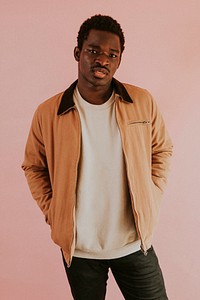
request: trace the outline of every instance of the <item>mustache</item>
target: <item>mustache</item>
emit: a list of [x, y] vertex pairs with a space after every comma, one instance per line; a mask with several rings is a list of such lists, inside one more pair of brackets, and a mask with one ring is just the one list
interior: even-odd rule
[[92, 70], [97, 69], [98, 68], [99, 70], [99, 68], [107, 70], [107, 72], [110, 72], [109, 68], [107, 68], [107, 67], [100, 64], [101, 63], [96, 63], [96, 64], [92, 66]]

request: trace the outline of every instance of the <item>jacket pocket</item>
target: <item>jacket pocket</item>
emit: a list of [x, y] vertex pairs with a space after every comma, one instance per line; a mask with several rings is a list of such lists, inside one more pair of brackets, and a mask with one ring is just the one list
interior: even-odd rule
[[148, 120], [129, 120], [128, 123], [129, 126], [136, 125], [149, 125], [150, 123], [150, 121]]
[[152, 188], [154, 192], [155, 195], [159, 198], [161, 198], [163, 193], [161, 189], [153, 182], [153, 179], [152, 181]]
[[153, 228], [156, 226], [159, 218], [160, 208], [162, 200], [162, 192], [152, 181], [152, 190], [151, 207], [151, 213]]
[[52, 229], [53, 214], [54, 213], [52, 209], [53, 203], [53, 198], [52, 198], [48, 211], [46, 216], [46, 220], [47, 224], [49, 224]]
[[148, 165], [146, 166], [150, 167], [151, 152], [152, 148], [151, 141], [151, 122], [147, 119], [137, 119], [135, 120], [130, 120], [127, 122], [125, 135], [126, 139], [126, 142], [129, 147], [133, 157], [140, 161], [143, 166], [144, 164], [144, 160], [148, 160]]

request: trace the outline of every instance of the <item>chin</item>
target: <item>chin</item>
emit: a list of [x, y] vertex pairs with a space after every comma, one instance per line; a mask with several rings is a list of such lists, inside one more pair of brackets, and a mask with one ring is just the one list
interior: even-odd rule
[[98, 86], [104, 86], [110, 84], [110, 83], [112, 79], [113, 78], [105, 78], [101, 79], [101, 78], [94, 77], [94, 79], [90, 82], [92, 83], [96, 86], [100, 85]]

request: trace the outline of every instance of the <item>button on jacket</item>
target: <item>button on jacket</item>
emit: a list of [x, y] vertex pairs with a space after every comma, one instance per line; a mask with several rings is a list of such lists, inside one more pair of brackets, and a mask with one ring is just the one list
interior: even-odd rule
[[[62, 248], [66, 261], [69, 266], [74, 252], [76, 236], [76, 222], [75, 218], [76, 192], [81, 143], [81, 127], [79, 115], [73, 100], [73, 93], [77, 83], [77, 80], [65, 91], [51, 98], [39, 105], [34, 115], [26, 146], [24, 161], [22, 167], [24, 171], [33, 197], [44, 214], [46, 221], [51, 227], [51, 235], [54, 242]], [[121, 136], [133, 213], [138, 235], [141, 241], [141, 248], [145, 253], [151, 246], [153, 232], [158, 219], [159, 209], [164, 188], [166, 184], [170, 158], [172, 153], [172, 144], [161, 115], [154, 100], [148, 91], [128, 84], [123, 84], [113, 78], [112, 84], [116, 94], [116, 118]]]

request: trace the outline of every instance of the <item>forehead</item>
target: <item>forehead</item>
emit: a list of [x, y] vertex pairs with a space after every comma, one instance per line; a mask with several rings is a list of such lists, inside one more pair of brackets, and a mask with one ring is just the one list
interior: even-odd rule
[[87, 39], [84, 41], [83, 46], [96, 46], [101, 48], [104, 47], [109, 47], [110, 49], [114, 49], [120, 51], [120, 41], [119, 36], [115, 34], [110, 32], [92, 29], [89, 33]]

